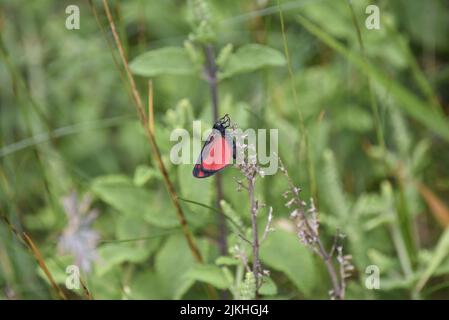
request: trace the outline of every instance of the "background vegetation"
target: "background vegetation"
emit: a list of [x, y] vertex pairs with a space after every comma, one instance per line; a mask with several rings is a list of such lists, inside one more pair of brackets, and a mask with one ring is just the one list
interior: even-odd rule
[[[212, 125], [213, 109], [209, 85], [202, 74], [207, 63], [202, 48], [212, 46], [218, 59], [218, 99], [220, 116], [227, 113], [240, 128], [279, 128], [279, 154], [305, 201], [313, 197], [319, 213], [320, 236], [329, 249], [338, 230], [346, 236], [340, 240], [355, 269], [347, 280], [346, 299], [411, 299], [447, 298], [449, 293], [449, 212], [448, 207], [449, 178], [449, 94], [449, 6], [445, 0], [346, 1], [342, 0], [255, 1], [109, 1], [112, 16], [145, 106], [148, 94], [148, 78], [153, 80], [154, 116], [154, 136], [177, 196], [199, 250], [204, 263], [196, 263], [183, 233], [153, 150], [137, 117], [127, 79], [101, 1], [75, 1], [81, 10], [80, 30], [65, 29], [66, 7], [74, 1], [0, 1], [0, 208], [3, 219], [0, 224], [0, 297], [6, 299], [88, 298], [111, 299], [251, 298], [255, 284], [246, 271], [242, 255], [251, 260], [251, 248], [238, 234], [235, 223], [250, 237], [251, 215], [247, 193], [238, 191], [236, 179], [244, 177], [233, 167], [221, 173], [224, 201], [217, 207], [214, 179], [193, 179], [190, 165], [171, 165], [169, 132], [178, 127], [192, 131], [192, 120], [202, 120], [204, 130]], [[273, 209], [273, 228], [260, 247], [262, 268], [270, 271], [259, 293], [262, 298], [291, 299], [327, 299], [332, 286], [323, 261], [299, 241], [283, 194], [290, 186], [282, 173], [257, 179], [255, 197]], [[78, 264], [86, 290], [65, 290], [66, 265]], [[219, 225], [217, 209], [228, 215], [228, 253], [224, 255], [218, 251]], [[365, 29], [366, 8], [370, 3], [380, 6], [381, 30]], [[379, 266], [381, 279], [379, 291], [366, 289], [368, 265]], [[262, 235], [269, 210], [259, 211], [259, 230]], [[39, 264], [44, 261], [50, 277]]]

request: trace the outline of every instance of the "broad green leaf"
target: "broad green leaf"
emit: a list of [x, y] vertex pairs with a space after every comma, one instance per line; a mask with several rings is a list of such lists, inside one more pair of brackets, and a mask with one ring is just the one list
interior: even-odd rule
[[131, 215], [136, 217], [140, 217], [144, 220], [157, 227], [166, 228], [178, 226], [179, 224], [174, 211], [169, 201], [165, 190], [156, 190], [150, 191], [144, 188], [136, 186], [126, 176], [118, 175], [98, 177], [92, 182], [91, 189], [99, 198], [120, 212]]
[[426, 104], [413, 93], [398, 82], [393, 80], [388, 76], [382, 72], [374, 65], [365, 59], [359, 54], [354, 53], [347, 48], [330, 35], [323, 31], [317, 26], [302, 16], [298, 16], [299, 23], [311, 33], [322, 41], [327, 45], [336, 51], [353, 64], [390, 94], [396, 101], [395, 106], [399, 106], [409, 115], [414, 118], [425, 126], [430, 130], [438, 134], [449, 142], [449, 123], [443, 115], [443, 114], [434, 110], [431, 105]]
[[129, 262], [138, 263], [142, 262], [147, 259], [151, 251], [151, 247], [148, 247], [142, 239], [141, 241], [137, 242], [115, 243], [107, 243], [102, 245], [98, 250], [100, 258], [96, 265], [96, 273], [101, 276], [108, 272], [111, 268], [124, 262]]
[[140, 300], [155, 299], [167, 299], [171, 298], [170, 295], [166, 289], [166, 287], [158, 275], [152, 270], [146, 270], [141, 272], [134, 276], [129, 285], [130, 296], [134, 299]]
[[116, 270], [112, 269], [110, 271], [100, 276], [93, 275], [89, 276], [88, 281], [86, 280], [89, 289], [94, 298], [99, 299], [113, 299], [115, 300], [124, 298], [124, 294], [122, 290], [117, 290], [117, 288], [123, 288], [122, 278], [118, 276]]
[[136, 57], [135, 59], [131, 61], [130, 66], [131, 71], [135, 74], [143, 76], [150, 77], [167, 74], [172, 75], [186, 75], [194, 73], [194, 66], [187, 52], [184, 48], [174, 47], [166, 47], [160, 49], [152, 50]]
[[259, 292], [262, 295], [273, 296], [277, 294], [277, 287], [276, 285], [272, 279], [268, 277], [264, 277], [262, 286], [260, 287]]
[[156, 256], [155, 263], [155, 268], [158, 276], [164, 285], [164, 290], [166, 290], [170, 299], [181, 298], [194, 283], [193, 279], [186, 277], [186, 275], [193, 267], [195, 263], [186, 241], [182, 235], [173, 235], [167, 239], [167, 240]]
[[149, 180], [159, 175], [158, 173], [155, 169], [145, 165], [140, 165], [135, 169], [133, 181], [135, 185], [140, 187], [141, 186], [145, 185]]
[[222, 269], [217, 266], [213, 265], [195, 265], [186, 275], [186, 277], [193, 280], [208, 283], [215, 287], [219, 289], [229, 289], [230, 283], [228, 282]]
[[[178, 175], [180, 187], [179, 193], [181, 198], [191, 201], [197, 202], [206, 205], [210, 205], [212, 198], [213, 183], [214, 179], [198, 179], [192, 176], [193, 165], [178, 165]], [[208, 223], [210, 219], [215, 213], [209, 209], [193, 203], [188, 203], [184, 201], [185, 205], [188, 209], [188, 221], [196, 226], [202, 226]]]
[[219, 76], [222, 79], [228, 78], [237, 74], [248, 73], [265, 67], [274, 66], [283, 66], [286, 62], [284, 55], [279, 51], [263, 45], [255, 44], [248, 44], [240, 48], [234, 53], [229, 56], [228, 60], [225, 64], [222, 71]]
[[240, 261], [235, 258], [228, 256], [221, 256], [216, 259], [215, 264], [221, 266], [219, 265], [227, 266], [238, 265]]
[[277, 230], [274, 232], [270, 233], [260, 249], [260, 255], [263, 263], [268, 267], [282, 272], [295, 284], [297, 288], [307, 296], [310, 295], [313, 289], [317, 284], [317, 275], [315, 272], [314, 264], [311, 252], [301, 244], [298, 238], [292, 233], [281, 230]]

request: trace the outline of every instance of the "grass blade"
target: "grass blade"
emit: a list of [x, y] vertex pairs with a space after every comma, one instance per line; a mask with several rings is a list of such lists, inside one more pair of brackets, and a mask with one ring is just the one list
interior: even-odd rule
[[381, 86], [393, 96], [396, 101], [398, 106], [402, 108], [407, 114], [419, 122], [433, 132], [449, 142], [449, 122], [444, 118], [443, 114], [437, 111], [430, 105], [424, 102], [399, 83], [389, 77], [380, 71], [371, 63], [363, 59], [360, 55], [348, 50], [345, 46], [340, 43], [333, 37], [325, 32], [316, 25], [304, 17], [299, 15], [297, 18], [298, 22], [307, 30], [331, 48], [339, 53], [346, 59], [353, 64], [374, 81]]
[[432, 258], [428, 264], [428, 265], [418, 282], [416, 286], [415, 291], [417, 292], [421, 291], [427, 282], [442, 262], [449, 254], [449, 228], [446, 228], [444, 232], [441, 236], [439, 240]]

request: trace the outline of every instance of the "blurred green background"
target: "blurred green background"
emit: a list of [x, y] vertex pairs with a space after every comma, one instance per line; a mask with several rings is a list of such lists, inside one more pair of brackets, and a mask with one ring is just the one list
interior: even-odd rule
[[[449, 166], [449, 40], [449, 6], [446, 0], [398, 0], [382, 1], [310, 0], [286, 1], [258, 0], [236, 1], [207, 1], [208, 21], [205, 32], [193, 16], [203, 1], [108, 1], [129, 61], [148, 51], [169, 47], [183, 48], [189, 36], [205, 33], [217, 54], [231, 42], [235, 68], [240, 71], [218, 83], [220, 114], [227, 113], [240, 128], [279, 128], [279, 154], [306, 201], [312, 196], [319, 210], [321, 236], [329, 248], [338, 229], [345, 234], [344, 251], [353, 256], [354, 272], [347, 282], [347, 299], [444, 299], [449, 297]], [[0, 1], [0, 211], [19, 232], [25, 231], [33, 239], [56, 282], [65, 288], [67, 264], [80, 265], [82, 279], [95, 299], [206, 299], [205, 282], [235, 298], [245, 272], [233, 249], [237, 244], [250, 253], [230, 226], [228, 258], [219, 258], [217, 212], [192, 203], [181, 202], [189, 224], [207, 263], [196, 265], [182, 234], [171, 202], [134, 109], [117, 51], [100, 1], [92, 1], [98, 15], [98, 23], [88, 1]], [[170, 132], [177, 127], [192, 130], [192, 120], [203, 120], [203, 131], [212, 125], [212, 110], [208, 83], [202, 78], [201, 57], [183, 72], [163, 69], [172, 63], [170, 55], [160, 61], [161, 71], [151, 74], [135, 64], [133, 69], [143, 101], [147, 100], [147, 75], [151, 75], [154, 87], [155, 134], [164, 160], [179, 197], [215, 207], [214, 179], [193, 179], [191, 166], [170, 164]], [[327, 299], [331, 284], [322, 261], [299, 242], [282, 195], [287, 189], [287, 180], [280, 174], [257, 179], [257, 198], [273, 208], [274, 228], [261, 247], [262, 264], [271, 274], [261, 292], [262, 298], [289, 299]], [[35, 259], [3, 220], [0, 224], [0, 299], [58, 299]], [[227, 168], [222, 174], [226, 214], [233, 216], [247, 229], [250, 225], [248, 194], [238, 192], [234, 177], [243, 178], [236, 168]], [[380, 8], [380, 30], [369, 30], [365, 27], [366, 7], [372, 3]], [[73, 4], [80, 6], [80, 30], [66, 29], [66, 6]], [[267, 57], [237, 55], [239, 48], [256, 43], [273, 49]], [[365, 285], [368, 265], [378, 265], [380, 272], [380, 290], [370, 290]], [[84, 298], [82, 290], [64, 290], [69, 298]], [[267, 209], [259, 214], [261, 233], [267, 219]], [[279, 7], [283, 12], [285, 27], [282, 32]], [[304, 143], [304, 131], [308, 138], [308, 148]], [[286, 43], [290, 60], [285, 54]]]

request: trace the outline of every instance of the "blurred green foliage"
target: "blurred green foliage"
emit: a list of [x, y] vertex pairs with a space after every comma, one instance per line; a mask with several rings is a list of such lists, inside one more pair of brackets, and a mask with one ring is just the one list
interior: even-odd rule
[[[100, 1], [93, 1], [99, 15], [100, 28], [87, 1], [75, 1], [81, 10], [80, 30], [65, 29], [66, 7], [74, 1], [41, 0], [36, 2], [0, 0], [0, 210], [20, 231], [25, 230], [36, 241], [55, 280], [64, 287], [66, 266], [75, 262], [75, 256], [61, 253], [57, 244], [69, 221], [61, 200], [71, 192], [90, 194], [99, 213], [92, 227], [100, 236], [93, 271], [80, 274], [95, 299], [158, 299], [207, 298], [204, 282], [237, 298], [253, 298], [255, 278], [236, 257], [235, 244], [251, 258], [250, 249], [236, 233], [250, 236], [249, 204], [246, 193], [238, 191], [234, 177], [242, 178], [237, 169], [229, 168], [222, 173], [225, 201], [220, 202], [229, 220], [229, 256], [219, 256], [217, 245], [218, 228], [213, 179], [194, 179], [191, 174], [192, 166], [170, 164], [170, 132], [177, 127], [192, 131], [193, 119], [212, 126], [212, 113], [209, 87], [203, 77], [204, 55], [195, 43], [213, 44], [219, 69], [219, 98], [221, 115], [227, 113], [240, 128], [279, 128], [279, 154], [305, 199], [314, 198], [319, 210], [321, 236], [329, 248], [338, 229], [345, 233], [344, 250], [352, 256], [356, 270], [348, 281], [347, 298], [372, 299], [448, 298], [449, 290], [449, 242], [448, 234], [449, 156], [448, 86], [449, 82], [449, 6], [445, 0], [352, 1], [353, 18], [348, 0], [280, 0], [286, 26], [282, 34], [277, 1], [266, 0], [230, 1], [199, 1], [109, 1], [143, 99], [147, 96], [147, 77], [152, 77], [154, 85], [155, 135], [171, 178], [175, 183], [190, 227], [205, 259], [205, 264], [196, 264], [181, 233], [174, 209], [128, 96], [128, 87]], [[275, 232], [270, 232], [260, 248], [263, 267], [271, 271], [260, 291], [262, 298], [297, 299], [327, 299], [330, 281], [322, 261], [299, 242], [282, 196], [288, 185], [282, 174], [257, 179], [257, 198], [273, 208]], [[33, 257], [4, 223], [0, 223], [0, 298], [51, 298], [55, 295]], [[365, 29], [366, 6], [373, 3], [380, 7], [381, 30]], [[376, 264], [381, 270], [380, 290], [367, 290], [365, 269]], [[268, 216], [263, 209], [259, 217], [261, 234]], [[308, 137], [308, 149], [303, 141], [300, 111]], [[68, 292], [71, 298], [84, 297], [81, 290]], [[423, 193], [423, 185], [432, 195]], [[287, 43], [289, 58], [284, 52]]]

